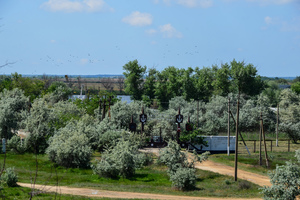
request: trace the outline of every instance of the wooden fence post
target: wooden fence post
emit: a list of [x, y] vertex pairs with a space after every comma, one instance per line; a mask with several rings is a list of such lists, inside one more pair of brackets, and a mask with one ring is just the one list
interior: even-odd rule
[[290, 138], [288, 141], [288, 152], [290, 152]]
[[254, 140], [254, 154], [256, 151], [256, 140]]

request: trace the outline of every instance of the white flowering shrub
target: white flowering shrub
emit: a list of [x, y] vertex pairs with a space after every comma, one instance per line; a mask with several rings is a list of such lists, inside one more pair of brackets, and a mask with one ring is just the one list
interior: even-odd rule
[[162, 149], [159, 153], [158, 162], [166, 164], [168, 168], [168, 173], [173, 186], [180, 190], [186, 190], [194, 188], [196, 183], [196, 177], [195, 173], [194, 164], [196, 161], [200, 162], [204, 161], [208, 158], [209, 152], [204, 153], [199, 156], [194, 156], [194, 157], [190, 163], [188, 160], [187, 155], [183, 152], [181, 150], [180, 146], [174, 141], [170, 141], [167, 148]]
[[26, 150], [25, 144], [23, 142], [21, 145], [21, 138], [19, 136], [15, 135], [12, 138], [7, 141], [7, 149], [9, 149], [13, 152], [19, 154], [20, 154], [24, 153]]
[[53, 137], [49, 139], [49, 146], [46, 151], [50, 160], [62, 166], [67, 167], [79, 167], [84, 168], [89, 166], [91, 158], [92, 152], [87, 136], [76, 129], [75, 122], [71, 121], [67, 125], [66, 127], [60, 129]]
[[106, 150], [102, 155], [101, 160], [97, 164], [92, 167], [95, 174], [106, 177], [113, 178], [120, 176], [125, 178], [129, 178], [135, 175], [135, 170], [143, 165], [147, 164], [149, 161], [147, 157], [141, 156], [138, 150], [137, 146], [128, 141], [120, 140], [122, 141], [117, 142], [115, 146]]
[[300, 165], [299, 167], [300, 161], [300, 150], [296, 150], [295, 157], [297, 158], [298, 162], [297, 164], [290, 161], [285, 164], [286, 165], [280, 166], [276, 166], [276, 170], [269, 172], [270, 180], [272, 184], [272, 186], [268, 187], [264, 186], [261, 190], [264, 195], [264, 199], [269, 200], [292, 200], [296, 199], [296, 196], [300, 195]]
[[0, 178], [2, 183], [3, 184], [7, 185], [9, 187], [14, 187], [18, 186], [17, 184], [18, 180], [18, 176], [15, 172], [14, 168], [7, 168]]
[[1, 138], [6, 138], [8, 139], [12, 137], [12, 130], [18, 130], [19, 126], [19, 123], [18, 123], [21, 119], [21, 112], [26, 109], [28, 109], [29, 98], [28, 100], [28, 98], [24, 96], [24, 92], [17, 88], [12, 90], [8, 90], [4, 89], [0, 94], [0, 134]]
[[54, 130], [49, 126], [50, 120], [50, 114], [51, 110], [49, 106], [45, 100], [41, 98], [39, 98], [34, 101], [30, 110], [30, 112], [23, 112], [24, 119], [23, 119], [22, 123], [24, 127], [24, 128], [29, 134], [26, 136], [24, 144], [25, 148], [29, 151], [37, 153], [44, 153], [48, 145], [47, 140], [54, 134]]
[[174, 187], [180, 190], [187, 190], [192, 189], [195, 187], [196, 183], [196, 177], [195, 172], [197, 171], [193, 168], [186, 168], [180, 167], [174, 173], [170, 174], [170, 179], [172, 183], [173, 187]]

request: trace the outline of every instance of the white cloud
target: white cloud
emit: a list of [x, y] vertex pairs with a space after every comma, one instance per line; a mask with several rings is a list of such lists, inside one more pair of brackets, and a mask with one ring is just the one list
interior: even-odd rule
[[261, 5], [270, 5], [274, 4], [281, 5], [290, 3], [298, 1], [296, 0], [248, 0], [246, 1], [252, 2], [256, 2], [260, 4]]
[[59, 11], [66, 12], [89, 12], [108, 11], [113, 11], [113, 9], [108, 6], [105, 2], [104, 0], [85, 0], [81, 1], [77, 0], [76, 1], [68, 0], [48, 0], [48, 1], [42, 4], [41, 7], [41, 8], [55, 12]]
[[157, 30], [153, 29], [150, 29], [145, 31], [148, 35], [153, 35], [157, 33]]
[[273, 23], [273, 19], [271, 17], [267, 16], [264, 18], [265, 23], [268, 25]]
[[162, 33], [164, 37], [169, 38], [181, 38], [183, 37], [182, 33], [178, 32], [171, 24], [167, 24], [160, 26], [159, 29], [161, 33]]
[[138, 11], [134, 11], [136, 12], [133, 12], [128, 16], [125, 17], [121, 20], [125, 23], [127, 23], [133, 26], [144, 26], [151, 25], [152, 23], [153, 18], [151, 14], [145, 13], [141, 13]]
[[211, 0], [177, 0], [177, 3], [184, 6], [192, 8], [194, 7], [198, 7], [205, 8], [212, 7], [213, 5], [213, 1]]
[[49, 41], [52, 43], [56, 43], [56, 40], [53, 39]]
[[[169, 6], [173, 3], [184, 6], [190, 8], [199, 7], [203, 8], [207, 8], [213, 6], [213, 0], [161, 0], [163, 3]], [[153, 0], [154, 3], [157, 4], [161, 1], [159, 0]]]

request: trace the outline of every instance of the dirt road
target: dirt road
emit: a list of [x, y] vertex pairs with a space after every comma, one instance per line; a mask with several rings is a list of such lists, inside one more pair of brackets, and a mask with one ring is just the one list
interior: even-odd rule
[[[112, 191], [99, 190], [83, 188], [71, 188], [63, 186], [58, 186], [60, 187], [53, 186], [35, 185], [36, 189], [48, 192], [55, 192], [65, 194], [77, 195], [89, 197], [97, 197], [118, 198], [124, 198], [131, 199], [135, 198], [142, 199], [150, 199], [171, 200], [220, 200], [220, 198], [200, 197], [183, 196], [167, 195], [156, 194], [144, 193], [122, 192]], [[18, 183], [19, 185], [23, 187], [27, 187], [31, 188], [32, 186], [31, 184], [23, 183]], [[244, 200], [246, 199], [236, 198], [224, 198], [224, 200]], [[259, 198], [254, 198], [250, 200], [259, 200]]]
[[[207, 160], [207, 161], [200, 163], [196, 163], [195, 166], [196, 168], [204, 170], [210, 171], [221, 174], [225, 175], [234, 176], [234, 168], [229, 166], [218, 163], [212, 162], [214, 161]], [[238, 169], [238, 178], [241, 179], [247, 180], [261, 186], [271, 186], [270, 180], [269, 177], [253, 173]], [[150, 152], [154, 153], [158, 155], [159, 149], [154, 149], [148, 148], [150, 149], [145, 149], [142, 151], [146, 152]]]

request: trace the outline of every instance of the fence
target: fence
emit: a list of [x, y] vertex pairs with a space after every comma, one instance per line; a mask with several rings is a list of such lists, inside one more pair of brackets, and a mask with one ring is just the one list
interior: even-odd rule
[[[295, 150], [300, 149], [300, 144], [296, 144], [294, 143], [290, 140], [279, 140], [278, 143], [278, 148], [276, 145], [276, 140], [266, 140], [266, 145], [268, 153], [269, 152], [295, 152]], [[249, 140], [245, 141], [250, 152], [252, 153], [259, 152], [259, 140]], [[242, 141], [239, 141], [239, 153], [244, 154], [248, 154], [248, 153]], [[261, 147], [262, 152], [264, 152], [264, 144], [262, 140]]]

